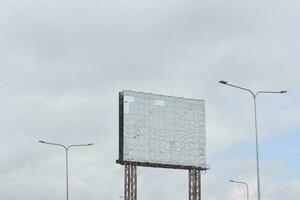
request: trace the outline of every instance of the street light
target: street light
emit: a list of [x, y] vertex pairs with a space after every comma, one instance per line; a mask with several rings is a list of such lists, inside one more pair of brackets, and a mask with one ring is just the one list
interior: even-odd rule
[[90, 146], [94, 145], [93, 143], [85, 144], [78, 144], [66, 146], [62, 144], [53, 143], [42, 141], [38, 141], [41, 143], [51, 145], [59, 146], [64, 148], [66, 153], [65, 152], [66, 156], [66, 194], [67, 200], [69, 199], [68, 184], [68, 150], [72, 147], [88, 146]]
[[232, 180], [228, 180], [231, 182], [245, 185], [246, 186], [247, 196], [247, 200], [249, 200], [249, 188], [247, 183], [245, 182], [238, 181]]
[[260, 184], [259, 167], [259, 158], [258, 141], [257, 124], [257, 120], [256, 103], [256, 97], [260, 94], [282, 94], [288, 92], [286, 91], [259, 91], [255, 93], [253, 92], [249, 89], [242, 87], [230, 84], [225, 81], [221, 80], [219, 83], [232, 87], [243, 90], [248, 92], [252, 95], [254, 102], [254, 111], [255, 125], [255, 129], [256, 147], [256, 156], [257, 174], [257, 184], [258, 200], [261, 200]]

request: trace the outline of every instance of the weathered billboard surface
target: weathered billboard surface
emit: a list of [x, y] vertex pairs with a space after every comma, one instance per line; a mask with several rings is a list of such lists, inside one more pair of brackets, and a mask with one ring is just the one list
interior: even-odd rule
[[205, 102], [202, 100], [183, 98], [131, 91], [126, 91], [119, 92], [119, 159], [116, 161], [121, 164], [128, 162], [132, 162], [140, 166], [158, 167], [173, 168], [184, 169], [195, 168], [206, 169], [206, 146], [205, 123]]

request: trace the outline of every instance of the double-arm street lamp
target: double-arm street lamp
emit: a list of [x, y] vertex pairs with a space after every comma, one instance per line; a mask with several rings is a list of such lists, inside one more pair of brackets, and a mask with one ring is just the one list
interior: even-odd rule
[[246, 88], [230, 84], [225, 81], [221, 80], [223, 81], [219, 81], [219, 83], [232, 87], [246, 91], [252, 95], [254, 102], [254, 110], [255, 128], [256, 148], [256, 157], [257, 175], [257, 186], [258, 200], [261, 200], [260, 180], [259, 169], [259, 151], [258, 142], [257, 119], [256, 102], [256, 97], [260, 94], [282, 94], [288, 92], [286, 91], [259, 91], [255, 93], [251, 90]]
[[42, 141], [38, 141], [41, 143], [51, 145], [57, 146], [61, 147], [65, 149], [66, 161], [66, 196], [67, 200], [69, 199], [68, 184], [68, 150], [72, 147], [76, 147], [89, 146], [93, 145], [93, 143], [85, 144], [75, 144], [67, 146], [66, 146], [62, 144], [53, 143]]
[[231, 182], [245, 185], [246, 187], [247, 196], [247, 200], [249, 200], [249, 188], [247, 183], [245, 182], [238, 181], [232, 180], [228, 180]]

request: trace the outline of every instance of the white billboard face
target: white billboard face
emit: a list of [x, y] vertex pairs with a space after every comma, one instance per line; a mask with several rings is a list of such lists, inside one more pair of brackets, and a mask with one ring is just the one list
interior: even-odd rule
[[124, 91], [120, 93], [120, 149], [119, 162], [136, 162], [146, 166], [181, 168], [197, 167], [202, 169], [206, 167], [205, 120], [205, 104], [203, 100], [199, 100], [182, 98], [159, 95], [130, 91]]

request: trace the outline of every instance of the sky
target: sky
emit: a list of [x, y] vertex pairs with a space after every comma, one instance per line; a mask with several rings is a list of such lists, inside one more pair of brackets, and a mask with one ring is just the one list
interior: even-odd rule
[[[69, 153], [69, 197], [73, 200], [92, 200], [101, 199], [118, 200], [123, 194], [123, 183], [124, 167], [115, 163], [118, 156], [118, 92], [125, 89], [206, 100], [207, 163], [211, 166], [209, 170], [202, 174], [202, 196], [204, 200], [236, 200], [245, 199], [245, 187], [227, 181], [231, 179], [248, 182], [250, 191], [250, 199], [256, 199], [255, 144], [253, 102], [248, 93], [219, 84], [219, 79], [254, 90], [288, 90], [287, 95], [269, 94], [259, 96], [257, 100], [262, 200], [298, 200], [300, 195], [299, 157], [300, 153], [299, 117], [300, 67], [299, 55], [300, 51], [299, 1], [293, 0], [280, 1], [276, 0], [225, 0], [221, 1], [167, 0], [162, 1], [124, 0], [81, 0], [0, 0], [0, 7], [0, 199], [11, 200], [40, 200], [65, 199], [65, 157], [63, 149], [38, 143], [38, 139], [65, 144], [96, 143], [90, 147], [72, 148]], [[138, 198], [145, 200], [188, 199], [188, 173], [184, 170], [158, 169], [138, 167]]]

